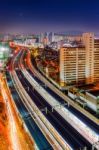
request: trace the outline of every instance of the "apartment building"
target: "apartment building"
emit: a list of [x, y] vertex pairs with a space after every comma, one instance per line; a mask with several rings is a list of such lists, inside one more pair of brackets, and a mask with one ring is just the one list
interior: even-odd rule
[[66, 45], [60, 49], [60, 85], [63, 86], [73, 84], [85, 84], [83, 83], [90, 84], [99, 81], [99, 39], [95, 39], [94, 37], [94, 33], [83, 33], [82, 37], [82, 41], [83, 45], [82, 46], [80, 45], [73, 46], [68, 44], [69, 45]]
[[65, 47], [67, 46], [63, 47], [60, 50], [60, 84], [61, 86], [65, 86], [67, 83], [67, 85], [85, 83], [86, 80], [85, 75], [85, 66], [86, 68], [85, 63], [86, 65], [85, 54], [86, 54], [85, 51], [85, 47], [83, 46], [69, 47], [71, 46]]
[[94, 33], [83, 33], [82, 38], [83, 36], [83, 42], [85, 46], [86, 56], [85, 60], [86, 58], [86, 65], [85, 63], [86, 67], [85, 74], [86, 80], [86, 84], [89, 84], [94, 82]]
[[99, 82], [99, 39], [94, 39], [94, 82]]

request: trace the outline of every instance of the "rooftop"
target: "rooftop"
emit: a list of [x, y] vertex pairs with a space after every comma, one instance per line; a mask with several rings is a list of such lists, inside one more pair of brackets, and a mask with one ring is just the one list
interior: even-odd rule
[[85, 93], [90, 91], [94, 91], [95, 89], [95, 85], [93, 84], [89, 84], [87, 85], [88, 84], [84, 85], [74, 86], [78, 89], [79, 89], [80, 92], [84, 94]]
[[75, 48], [79, 48], [82, 47], [80, 48], [85, 47], [83, 43], [80, 41], [65, 41], [63, 45], [63, 47], [70, 47]]

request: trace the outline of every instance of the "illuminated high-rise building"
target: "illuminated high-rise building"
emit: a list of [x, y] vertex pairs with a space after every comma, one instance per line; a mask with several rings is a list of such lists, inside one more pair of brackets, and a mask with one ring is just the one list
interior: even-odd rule
[[95, 82], [94, 81], [94, 33], [83, 33], [82, 38], [83, 36], [83, 42], [85, 46], [86, 52], [86, 59], [85, 57], [86, 61], [86, 67], [85, 72], [86, 72], [85, 76], [86, 78], [86, 82], [87, 84]]
[[94, 39], [94, 82], [99, 82], [99, 39]]
[[60, 84], [61, 86], [65, 86], [66, 83], [68, 85], [73, 84], [84, 84], [86, 81], [85, 74], [85, 70], [86, 58], [85, 60], [86, 56], [85, 58], [86, 53], [85, 48], [84, 46], [80, 46], [72, 47], [68, 45], [66, 48], [66, 46], [61, 48], [60, 51]]
[[64, 86], [66, 84], [81, 84], [85, 83], [86, 84], [90, 84], [98, 81], [99, 83], [99, 39], [95, 39], [94, 37], [94, 33], [83, 33], [82, 37], [82, 41], [83, 45], [81, 46], [78, 45], [78, 46], [67, 45], [67, 46], [61, 48], [60, 51], [60, 82], [61, 86]]

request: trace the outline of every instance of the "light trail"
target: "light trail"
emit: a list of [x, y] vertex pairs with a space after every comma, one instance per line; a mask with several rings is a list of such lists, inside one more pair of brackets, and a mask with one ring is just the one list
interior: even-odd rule
[[13, 115], [12, 109], [9, 101], [9, 97], [6, 92], [6, 91], [5, 87], [6, 89], [5, 85], [4, 80], [3, 82], [0, 78], [1, 89], [2, 95], [4, 100], [7, 107], [7, 112], [9, 123], [9, 130], [10, 132], [9, 133], [12, 146], [11, 144], [12, 148], [12, 150], [21, 150], [21, 146], [17, 135], [17, 129], [14, 116]]

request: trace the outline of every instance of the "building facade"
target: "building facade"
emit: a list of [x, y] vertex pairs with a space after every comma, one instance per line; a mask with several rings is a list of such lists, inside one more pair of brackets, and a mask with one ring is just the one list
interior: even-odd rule
[[94, 82], [99, 82], [99, 39], [94, 39]]
[[86, 83], [89, 84], [94, 82], [94, 33], [83, 33], [82, 38], [83, 36], [83, 42], [85, 46], [86, 54], [86, 59], [85, 57], [86, 61], [86, 68], [85, 73], [86, 71], [85, 75], [86, 79]]
[[86, 68], [85, 63], [86, 65], [85, 54], [86, 54], [85, 51], [85, 47], [81, 46], [83, 47], [62, 47], [60, 51], [60, 84], [61, 86], [65, 86], [67, 83], [67, 85], [76, 84], [83, 83], [81, 84], [85, 83], [86, 78], [85, 77], [85, 66]]

